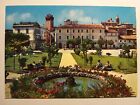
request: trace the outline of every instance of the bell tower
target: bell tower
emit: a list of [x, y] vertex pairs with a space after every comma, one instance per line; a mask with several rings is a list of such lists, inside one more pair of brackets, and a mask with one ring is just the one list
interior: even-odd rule
[[117, 15], [116, 17], [116, 23], [119, 24], [120, 23], [120, 19]]
[[53, 31], [54, 29], [54, 19], [53, 15], [49, 14], [45, 17], [46, 21], [46, 29], [50, 31]]

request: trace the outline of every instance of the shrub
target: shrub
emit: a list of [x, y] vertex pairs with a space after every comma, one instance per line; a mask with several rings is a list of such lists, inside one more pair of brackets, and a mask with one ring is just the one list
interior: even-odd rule
[[80, 49], [74, 49], [75, 54], [78, 55], [80, 54]]
[[91, 66], [92, 64], [93, 58], [91, 57], [93, 56], [89, 56], [89, 62]]
[[122, 66], [122, 62], [119, 62], [118, 69], [121, 70]]
[[43, 66], [45, 66], [45, 61], [46, 63], [47, 58], [48, 57], [44, 56], [42, 58]]
[[91, 52], [90, 51], [90, 55], [97, 55], [95, 53]]
[[26, 63], [27, 59], [25, 58], [21, 58], [17, 61], [19, 61], [19, 66], [23, 67], [22, 68], [22, 71], [23, 69], [26, 65]]
[[107, 56], [113, 55], [110, 53], [106, 53]]

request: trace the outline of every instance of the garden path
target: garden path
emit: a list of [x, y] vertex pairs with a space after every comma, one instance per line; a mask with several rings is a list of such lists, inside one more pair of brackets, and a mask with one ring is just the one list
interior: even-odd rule
[[[127, 74], [117, 72], [113, 71], [109, 71], [109, 74], [115, 75], [120, 77], [122, 74], [122, 78], [126, 80], [126, 84], [130, 87], [132, 88], [132, 89], [135, 93], [136, 96], [138, 91], [137, 90], [137, 73]], [[59, 52], [63, 53], [60, 65], [60, 67], [65, 66], [69, 66], [70, 65], [75, 66], [73, 65], [77, 64], [73, 57], [72, 57], [71, 53], [75, 53], [74, 52], [73, 50], [65, 50], [61, 49]], [[110, 52], [109, 51], [114, 55], [112, 56], [118, 56], [118, 55], [120, 51], [121, 50], [103, 50], [105, 56], [106, 52]], [[93, 50], [89, 51], [89, 52], [93, 52], [91, 51]]]
[[59, 67], [63, 67], [64, 65], [64, 67], [68, 66], [72, 66], [77, 65], [76, 61], [75, 60], [71, 54], [71, 52], [66, 50], [64, 50], [62, 51], [61, 49], [62, 55], [61, 61]]
[[5, 84], [5, 98], [11, 98], [11, 92], [10, 88], [11, 82], [9, 82], [13, 79], [17, 79], [22, 75], [20, 74], [9, 72], [9, 74], [6, 79], [9, 81]]
[[137, 95], [137, 91], [138, 93], [137, 86], [137, 73], [127, 74], [120, 73], [112, 71], [109, 71], [109, 74], [115, 75], [120, 77], [121, 75], [122, 77], [122, 78], [126, 80], [126, 82], [127, 86], [131, 87], [133, 91], [134, 92], [135, 92], [136, 97]]

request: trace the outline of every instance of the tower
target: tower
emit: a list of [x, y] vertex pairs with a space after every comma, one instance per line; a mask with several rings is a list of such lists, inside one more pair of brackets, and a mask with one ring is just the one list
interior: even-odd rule
[[46, 21], [46, 29], [50, 31], [53, 31], [54, 29], [54, 19], [53, 15], [49, 14], [45, 17]]
[[49, 45], [51, 45], [53, 37], [51, 33], [52, 32], [54, 31], [54, 19], [53, 15], [49, 14], [45, 17], [46, 21], [46, 25], [45, 28], [46, 28], [45, 37], [46, 43]]
[[120, 19], [117, 15], [116, 17], [116, 23], [119, 24], [120, 23]]

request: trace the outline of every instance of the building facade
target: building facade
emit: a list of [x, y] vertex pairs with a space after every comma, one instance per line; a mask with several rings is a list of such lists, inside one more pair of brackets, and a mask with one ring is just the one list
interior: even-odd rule
[[53, 15], [49, 14], [45, 17], [45, 25], [41, 27], [37, 22], [22, 22], [15, 24], [13, 24], [13, 32], [16, 33], [23, 33], [29, 35], [30, 37], [31, 46], [36, 49], [37, 48], [39, 48], [40, 44], [39, 40], [44, 40], [44, 43], [46, 43], [49, 45], [50, 45], [55, 42], [58, 47], [61, 48], [69, 47], [69, 44], [68, 46], [67, 41], [71, 39], [80, 38], [82, 42], [83, 39], [88, 39], [93, 41], [96, 43], [101, 37], [104, 41], [105, 39], [106, 44], [102, 46], [104, 47], [102, 48], [120, 48], [122, 44], [122, 42], [129, 45], [134, 45], [132, 44], [136, 43], [136, 29], [133, 25], [133, 24], [126, 23], [122, 23], [120, 22], [120, 18], [117, 16], [114, 21], [112, 18], [111, 18], [106, 21], [102, 22], [100, 23], [102, 24], [81, 24], [77, 22], [79, 21], [72, 21], [69, 19], [65, 20], [64, 23], [57, 26], [54, 26], [54, 19]]
[[67, 19], [64, 23], [64, 25], [60, 25], [56, 27], [55, 26], [55, 30], [54, 32], [56, 36], [56, 42], [59, 47], [62, 48], [66, 46], [68, 47], [67, 42], [67, 40], [71, 39], [80, 38], [81, 40], [85, 39], [89, 39], [95, 41], [97, 41], [100, 37], [104, 38], [105, 36], [105, 27], [104, 29], [103, 25], [99, 24], [78, 24], [78, 22], [76, 21], [72, 21], [68, 19], [68, 21]]
[[21, 23], [17, 23], [13, 24], [13, 33], [22, 33], [28, 35], [29, 35], [30, 39], [29, 37], [31, 47], [34, 49], [37, 49], [40, 45], [39, 40], [41, 39], [40, 26], [37, 22], [19, 22]]

